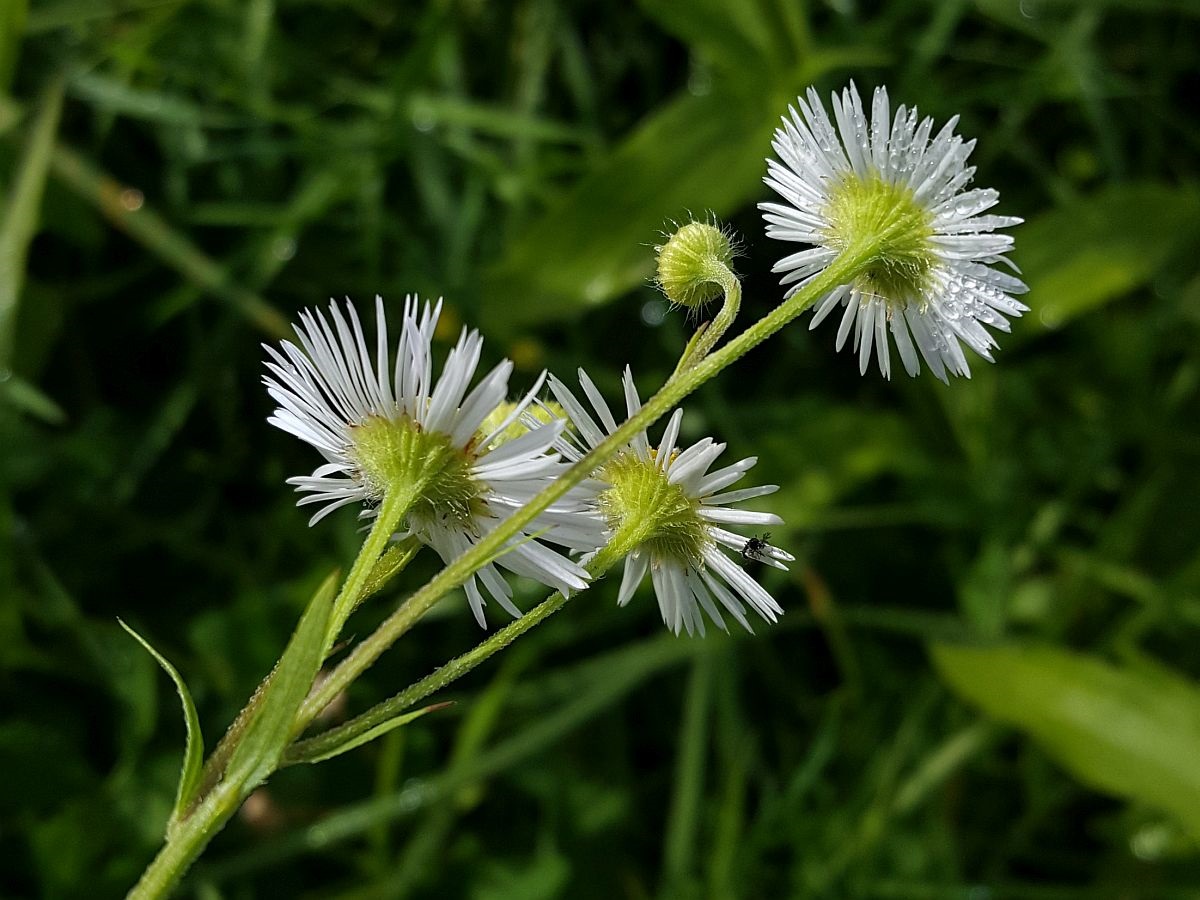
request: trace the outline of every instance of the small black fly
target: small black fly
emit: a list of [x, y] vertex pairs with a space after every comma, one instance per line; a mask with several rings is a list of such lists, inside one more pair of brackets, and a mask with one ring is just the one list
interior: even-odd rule
[[750, 560], [762, 561], [769, 548], [769, 543], [770, 533], [768, 532], [760, 536], [751, 536], [745, 543], [741, 552], [745, 559]]

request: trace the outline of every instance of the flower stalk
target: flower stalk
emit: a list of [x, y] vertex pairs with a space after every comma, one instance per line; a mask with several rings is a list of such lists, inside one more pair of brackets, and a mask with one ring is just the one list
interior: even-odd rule
[[416, 487], [386, 493], [379, 507], [377, 516], [357, 556], [335, 601], [326, 646], [331, 647], [349, 616], [361, 601], [375, 586], [373, 579], [377, 563], [383, 555], [393, 534], [418, 496]]
[[137, 883], [127, 895], [127, 900], [150, 900], [168, 896], [177, 885], [190, 866], [212, 839], [241, 806], [245, 796], [237, 785], [222, 784], [208, 794], [192, 813], [184, 819], [147, 868]]
[[721, 308], [713, 320], [700, 326], [687, 345], [673, 374], [677, 376], [693, 367], [710, 353], [736, 318], [739, 311], [742, 292], [740, 281], [728, 266], [714, 274], [723, 291], [723, 300]]

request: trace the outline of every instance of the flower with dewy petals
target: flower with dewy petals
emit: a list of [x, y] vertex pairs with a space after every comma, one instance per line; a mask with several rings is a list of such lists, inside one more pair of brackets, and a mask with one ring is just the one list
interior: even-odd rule
[[[608, 539], [627, 555], [617, 603], [625, 606], [649, 571], [664, 622], [672, 631], [705, 634], [703, 612], [724, 631], [723, 609], [749, 631], [745, 604], [772, 623], [783, 611], [769, 593], [728, 555], [730, 550], [783, 570], [794, 557], [760, 538], [753, 543], [722, 526], [764, 526], [782, 522], [775, 514], [737, 509], [734, 504], [777, 491], [776, 485], [729, 490], [758, 460], [751, 457], [712, 472], [708, 471], [726, 447], [707, 437], [681, 451], [676, 446], [683, 410], [674, 411], [656, 448], [651, 447], [645, 430], [637, 434], [628, 445], [594, 474], [595, 505], [608, 527]], [[551, 375], [550, 390], [576, 427], [578, 435], [564, 434], [556, 446], [566, 458], [574, 460], [599, 444], [619, 427], [609, 407], [584, 370], [578, 370], [581, 387], [599, 419], [599, 424], [565, 384]], [[628, 416], [634, 415], [642, 408], [630, 370], [626, 368], [623, 381]]]
[[1029, 308], [1009, 295], [1026, 292], [1025, 283], [991, 265], [997, 263], [1011, 264], [1004, 256], [1013, 246], [1012, 236], [993, 232], [1023, 221], [1011, 216], [981, 215], [999, 201], [993, 189], [964, 189], [976, 171], [966, 163], [975, 143], [953, 134], [959, 117], [952, 118], [932, 137], [933, 121], [902, 105], [891, 115], [886, 88], [876, 88], [869, 117], [853, 84], [831, 99], [836, 129], [813, 88], [790, 109], [772, 144], [781, 161], [769, 159], [766, 181], [787, 203], [761, 203], [769, 237], [814, 245], [780, 260], [774, 268], [792, 294], [823, 271], [844, 250], [871, 239], [882, 239], [876, 259], [861, 276], [834, 289], [814, 303], [813, 329], [839, 305], [844, 307], [835, 344], [840, 351], [852, 330], [861, 372], [865, 374], [873, 349], [883, 376], [891, 376], [889, 330], [905, 370], [914, 377], [920, 370], [919, 355], [940, 380], [947, 381], [947, 374], [971, 375], [960, 341], [990, 362], [996, 342], [985, 326], [1009, 332], [1009, 317], [1018, 317]]
[[[327, 460], [311, 474], [287, 479], [305, 496], [298, 504], [321, 504], [310, 525], [341, 506], [364, 503], [363, 517], [374, 517], [385, 494], [403, 494], [407, 502], [402, 538], [413, 534], [449, 563], [547, 485], [565, 467], [552, 449], [565, 424], [556, 420], [514, 430], [542, 385], [544, 373], [526, 396], [500, 417], [493, 415], [505, 402], [513, 362], [504, 359], [468, 393], [483, 349], [479, 332], [463, 329], [438, 378], [434, 379], [431, 343], [442, 304], [422, 306], [412, 297], [406, 299], [402, 326], [392, 367], [382, 299], [376, 299], [377, 336], [373, 354], [353, 306], [347, 302], [345, 314], [334, 303], [327, 318], [321, 312], [303, 311], [296, 329], [299, 345], [284, 340], [280, 349], [264, 345], [270, 357], [264, 382], [278, 407], [268, 422], [314, 446]], [[576, 564], [528, 535], [544, 530], [543, 538], [577, 550], [595, 546], [598, 526], [575, 495], [569, 495], [527, 526], [495, 563], [565, 593], [585, 587], [587, 573]], [[512, 601], [512, 591], [492, 562], [479, 569], [464, 585], [474, 616], [483, 626], [485, 599], [480, 587], [514, 617], [521, 614]]]

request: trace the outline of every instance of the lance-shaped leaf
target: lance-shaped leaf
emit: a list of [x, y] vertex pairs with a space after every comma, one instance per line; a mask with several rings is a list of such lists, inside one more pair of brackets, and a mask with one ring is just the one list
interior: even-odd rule
[[186, 684], [175, 667], [144, 638], [122, 620], [118, 619], [120, 626], [143, 646], [145, 650], [153, 657], [173, 681], [181, 701], [186, 727], [186, 744], [174, 806], [168, 825], [168, 837], [185, 814], [195, 797], [200, 780], [203, 761], [203, 738], [196, 708]]
[[288, 754], [286, 760], [287, 764], [304, 763], [317, 763], [336, 757], [365, 744], [395, 729], [405, 725], [431, 712], [445, 708], [453, 704], [449, 701], [432, 704], [414, 711], [403, 713], [357, 733], [347, 734], [342, 740], [333, 742], [323, 741], [323, 735], [319, 735], [307, 741], [297, 744]]
[[954, 691], [995, 718], [1023, 730], [1079, 780], [1096, 789], [1138, 801], [1174, 814], [1196, 837], [1200, 837], [1200, 688], [1192, 681], [1158, 667], [1116, 667], [1091, 657], [1048, 646], [972, 646], [941, 643], [930, 646], [932, 658], [941, 676]]
[[337, 574], [329, 576], [314, 595], [276, 667], [267, 680], [255, 713], [238, 739], [225, 771], [225, 779], [241, 784], [247, 792], [265, 779], [276, 769], [290, 738], [296, 714], [312, 686], [328, 649], [329, 622], [337, 587]]
[[[12, 185], [10, 193], [0, 212], [0, 371], [8, 371], [12, 362], [18, 307], [24, 285], [26, 262], [31, 243], [40, 228], [42, 199], [63, 105], [64, 82], [61, 77], [54, 80], [47, 89], [39, 112], [30, 129], [28, 143]], [[9, 14], [0, 12], [0, 23]]]
[[0, 4], [0, 93], [9, 91], [23, 37], [28, 10], [28, 0], [3, 0]]
[[640, 0], [639, 6], [662, 27], [687, 45], [692, 53], [719, 68], [730, 77], [748, 85], [762, 85], [765, 79], [795, 66], [806, 42], [803, 32], [808, 28], [802, 21], [804, 13], [794, 4], [775, 4], [770, 0], [751, 0], [731, 4], [726, 0], [690, 0], [686, 5], [670, 0]]

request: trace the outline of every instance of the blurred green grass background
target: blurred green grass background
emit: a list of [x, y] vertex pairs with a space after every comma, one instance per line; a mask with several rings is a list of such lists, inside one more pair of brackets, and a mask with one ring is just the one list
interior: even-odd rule
[[[378, 0], [0, 0], [0, 896], [86, 898], [122, 895], [159, 845], [184, 732], [171, 685], [115, 621], [121, 615], [151, 639], [187, 678], [211, 744], [271, 665], [314, 586], [353, 555], [360, 537], [349, 513], [308, 529], [283, 479], [313, 469], [316, 454], [268, 426], [259, 341], [278, 338], [294, 310], [338, 297], [445, 295], [454, 320], [484, 326], [489, 358], [514, 357], [517, 390], [546, 366], [566, 378], [583, 365], [612, 397], [629, 362], [646, 394], [670, 373], [689, 327], [649, 286], [655, 240], [668, 219], [714, 210], [743, 236], [747, 322], [781, 297], [769, 265], [789, 249], [766, 242], [754, 205], [777, 118], [802, 87], [876, 86], [977, 138], [978, 183], [1001, 189], [1001, 213], [1026, 217], [1015, 238], [1033, 309], [969, 383], [861, 377], [828, 331], [793, 325], [690, 400], [684, 434], [729, 440], [732, 455], [760, 455], [755, 481], [783, 486], [771, 506], [788, 520], [772, 537], [799, 557], [791, 574], [762, 573], [788, 612], [779, 628], [700, 641], [665, 635], [648, 591], [622, 612], [608, 582], [446, 694], [457, 703], [338, 761], [277, 776], [211, 846], [182, 893], [194, 897], [753, 898], [808, 896], [918, 898], [1200, 897], [1200, 192], [1197, 188], [1200, 7], [1187, 0], [958, 0], [886, 3], [695, 0], [382, 3]], [[456, 595], [357, 684], [344, 709], [363, 710], [481, 637]], [[350, 624], [360, 636], [403, 594], [397, 586]]]

